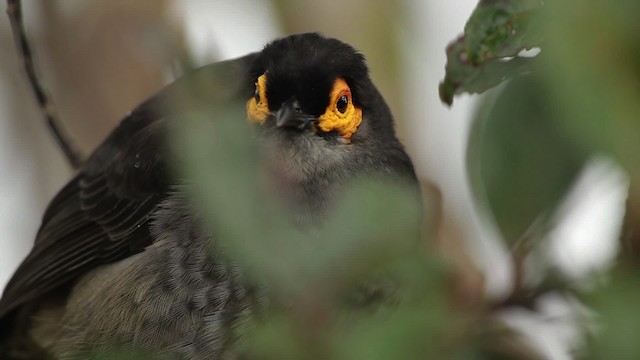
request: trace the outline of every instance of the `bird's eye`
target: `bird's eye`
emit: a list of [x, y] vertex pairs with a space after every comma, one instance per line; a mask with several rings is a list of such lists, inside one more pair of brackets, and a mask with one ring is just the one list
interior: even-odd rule
[[256, 83], [256, 87], [254, 93], [254, 98], [257, 103], [259, 103], [261, 99], [260, 98], [260, 92], [259, 88]]
[[349, 100], [347, 96], [348, 95], [342, 95], [338, 100], [336, 104], [336, 107], [339, 112], [343, 114], [346, 112], [348, 106]]
[[340, 134], [343, 139], [347, 142], [355, 132], [363, 119], [362, 109], [354, 104], [351, 90], [346, 81], [341, 78], [337, 78], [334, 82], [333, 87], [329, 95], [329, 101], [325, 111], [318, 119], [317, 125], [319, 130], [326, 133], [331, 132], [336, 132]]

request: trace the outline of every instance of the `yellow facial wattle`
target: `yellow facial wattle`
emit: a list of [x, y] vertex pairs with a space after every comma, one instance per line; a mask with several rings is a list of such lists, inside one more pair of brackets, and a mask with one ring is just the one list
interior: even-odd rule
[[256, 84], [256, 88], [254, 97], [249, 100], [246, 105], [247, 111], [247, 116], [249, 120], [253, 122], [257, 122], [261, 124], [265, 122], [270, 113], [268, 105], [268, 100], [266, 94], [266, 90], [267, 78], [266, 73], [257, 78]]
[[362, 110], [353, 104], [351, 91], [348, 85], [344, 79], [338, 78], [334, 83], [333, 88], [330, 94], [330, 102], [324, 114], [318, 118], [318, 128], [324, 132], [337, 131], [344, 139], [349, 140], [362, 121]]

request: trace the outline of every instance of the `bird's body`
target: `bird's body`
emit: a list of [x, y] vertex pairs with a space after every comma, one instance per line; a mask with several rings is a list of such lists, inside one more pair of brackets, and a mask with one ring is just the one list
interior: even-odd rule
[[[9, 283], [0, 302], [0, 358], [40, 358], [45, 354], [54, 358], [84, 358], [96, 352], [133, 349], [174, 358], [193, 359], [234, 358], [229, 347], [241, 332], [242, 326], [268, 303], [260, 288], [251, 283], [222, 251], [211, 251], [209, 246], [216, 243], [168, 163], [166, 103], [175, 95], [180, 85], [173, 84], [140, 106], [126, 118], [94, 153], [75, 177], [53, 200], [45, 214], [33, 249]], [[239, 84], [231, 86], [246, 103], [247, 118], [257, 127], [262, 160], [285, 184], [283, 194], [299, 212], [302, 224], [328, 209], [331, 198], [354, 176], [380, 175], [403, 182], [416, 183], [413, 165], [395, 136], [392, 117], [383, 99], [371, 82], [363, 57], [347, 44], [315, 34], [301, 34], [274, 41], [261, 52], [199, 70], [222, 72]]]
[[154, 216], [151, 232], [154, 242], [143, 251], [111, 264], [102, 266], [83, 276], [67, 298], [65, 307], [74, 311], [60, 311], [59, 307], [37, 311], [32, 330], [37, 336], [38, 345], [49, 349], [59, 357], [85, 359], [96, 353], [111, 354], [115, 351], [136, 350], [146, 355], [162, 354], [179, 359], [211, 359], [222, 358], [231, 341], [236, 338], [236, 332], [265, 305], [257, 289], [248, 285], [240, 272], [229, 262], [222, 258], [212, 258], [206, 248], [208, 235], [204, 233], [194, 219], [188, 200], [176, 192], [165, 200]]

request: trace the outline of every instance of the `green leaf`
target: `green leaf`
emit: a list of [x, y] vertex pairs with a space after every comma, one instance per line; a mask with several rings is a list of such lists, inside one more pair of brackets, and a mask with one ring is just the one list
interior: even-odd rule
[[621, 0], [613, 3], [594, 1], [564, 0], [550, 3], [547, 14], [549, 38], [543, 75], [551, 85], [549, 89], [558, 107], [563, 110], [562, 123], [566, 130], [575, 140], [596, 151], [612, 154], [627, 168], [636, 184], [640, 184], [640, 163], [637, 158], [640, 151], [640, 68], [640, 23], [637, 18], [640, 13], [640, 2], [636, 0]]
[[450, 106], [455, 95], [463, 93], [481, 93], [497, 85], [506, 79], [529, 72], [534, 59], [517, 56], [521, 51], [539, 46], [542, 42], [541, 33], [538, 29], [539, 7], [539, 1], [529, 0], [516, 1], [494, 0], [480, 2], [466, 24], [464, 34], [450, 44], [447, 48], [447, 61], [445, 78], [441, 83], [439, 88], [441, 100]]
[[557, 124], [558, 114], [546, 95], [545, 84], [531, 75], [513, 80], [497, 93], [484, 99], [483, 108], [474, 121], [470, 136], [467, 161], [473, 188], [480, 202], [487, 205], [496, 221], [505, 239], [511, 243], [519, 240], [536, 221], [545, 220], [565, 194], [586, 159], [586, 152], [569, 140]]
[[449, 358], [443, 355], [447, 352], [443, 343], [448, 322], [452, 321], [442, 302], [426, 302], [421, 306], [405, 306], [390, 313], [379, 313], [359, 323], [347, 336], [346, 341], [341, 341], [339, 351], [341, 355], [338, 359], [370, 359], [374, 360], [393, 359], [424, 359]]
[[590, 359], [616, 359], [625, 360], [640, 359], [640, 343], [637, 338], [640, 331], [640, 324], [638, 320], [638, 299], [640, 299], [640, 289], [638, 282], [640, 271], [637, 265], [627, 264], [620, 266], [613, 272], [611, 282], [599, 291], [587, 298], [587, 303], [596, 313], [597, 326], [589, 345]]

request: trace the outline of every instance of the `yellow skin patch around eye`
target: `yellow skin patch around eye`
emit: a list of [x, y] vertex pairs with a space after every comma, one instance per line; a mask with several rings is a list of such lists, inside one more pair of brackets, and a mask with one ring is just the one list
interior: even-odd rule
[[[324, 132], [337, 131], [344, 139], [349, 140], [362, 121], [362, 110], [354, 105], [352, 99], [351, 90], [344, 79], [338, 78], [334, 83], [330, 96], [330, 102], [324, 114], [318, 118], [318, 128]], [[348, 101], [343, 113], [338, 108], [338, 103], [343, 95]]]
[[[324, 132], [337, 131], [345, 140], [349, 140], [362, 121], [362, 110], [353, 104], [351, 91], [348, 85], [344, 79], [338, 78], [334, 83], [330, 96], [330, 102], [323, 115], [318, 118], [318, 129]], [[266, 73], [257, 78], [256, 84], [256, 91], [257, 95], [248, 100], [246, 106], [248, 119], [252, 122], [263, 124], [270, 114], [266, 92], [267, 78]], [[344, 95], [347, 100], [346, 106], [340, 111], [337, 104]]]
[[259, 102], [255, 96], [248, 101], [246, 106], [248, 119], [251, 121], [260, 123], [261, 124], [265, 122], [270, 113], [268, 106], [268, 102], [266, 94], [266, 87], [267, 79], [266, 73], [258, 77], [256, 84], [256, 89], [258, 96]]

